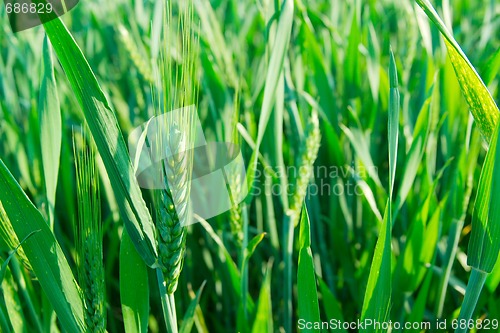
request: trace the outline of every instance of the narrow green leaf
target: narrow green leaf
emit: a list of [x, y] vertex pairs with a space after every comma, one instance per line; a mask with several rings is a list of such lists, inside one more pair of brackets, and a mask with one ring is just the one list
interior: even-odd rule
[[[465, 295], [460, 311], [458, 322], [469, 322], [472, 318], [472, 316], [475, 310], [484, 285], [487, 277], [488, 273], [473, 268], [466, 288]], [[465, 333], [469, 332], [469, 325], [457, 325], [459, 326], [455, 329], [455, 333]]]
[[[361, 316], [362, 320], [370, 319], [374, 321], [384, 322], [388, 319], [392, 291], [391, 262], [391, 225], [389, 221], [389, 203], [387, 203], [384, 218], [376, 245], [364, 299]], [[377, 330], [372, 326], [361, 329], [361, 332], [383, 332], [383, 330]]]
[[294, 9], [294, 2], [291, 0], [285, 0], [282, 7], [277, 29], [275, 42], [272, 48], [270, 61], [266, 78], [266, 84], [264, 90], [263, 102], [260, 115], [256, 145], [249, 164], [247, 172], [247, 178], [248, 188], [253, 188], [253, 182], [254, 182], [260, 148], [264, 135], [274, 104], [276, 89], [283, 70], [286, 55], [289, 45], [293, 23]]
[[[429, 290], [431, 283], [431, 279], [434, 273], [430, 270], [428, 270], [422, 287], [419, 292], [412, 309], [408, 317], [407, 322], [417, 323], [422, 321], [424, 317], [425, 310], [425, 306], [427, 301]], [[417, 333], [421, 331], [417, 329], [405, 329], [404, 333], [405, 332], [412, 332]]]
[[[345, 322], [341, 307], [339, 302], [335, 296], [330, 290], [326, 284], [322, 279], [318, 278], [319, 286], [321, 294], [323, 306], [324, 311], [327, 317], [327, 318], [336, 320], [336, 321], [341, 323]], [[344, 328], [339, 328], [334, 332], [341, 332], [348, 333]]]
[[58, 176], [59, 168], [59, 162], [61, 150], [61, 143], [62, 131], [60, 106], [54, 74], [52, 50], [46, 36], [43, 43], [43, 78], [41, 83], [39, 103], [40, 115], [40, 128], [41, 156], [42, 156], [44, 180], [47, 200], [47, 211], [50, 225], [53, 229], [55, 200]]
[[271, 300], [271, 270], [272, 266], [270, 263], [267, 267], [265, 275], [261, 289], [259, 294], [259, 298], [257, 307], [255, 320], [252, 327], [252, 333], [269, 333], [274, 332], [273, 327], [273, 316]]
[[23, 239], [36, 230], [41, 230], [24, 242], [23, 249], [31, 264], [41, 286], [54, 308], [63, 327], [69, 332], [80, 333], [84, 331], [83, 320], [83, 306], [78, 287], [68, 263], [61, 249], [47, 223], [36, 208], [31, 202], [0, 159], [0, 200], [11, 222], [13, 228], [17, 235], [18, 239]]
[[468, 256], [467, 261], [470, 266], [488, 273], [492, 271], [497, 259], [500, 248], [500, 209], [497, 194], [500, 193], [500, 150], [498, 146], [500, 138], [499, 133], [499, 126], [497, 125], [481, 172], [476, 199], [473, 212], [472, 221], [472, 227], [468, 250]]
[[[249, 260], [255, 251], [257, 247], [264, 238], [266, 234], [267, 233], [263, 233], [256, 235], [248, 244], [244, 252], [244, 256], [243, 267], [246, 266], [247, 265]], [[242, 267], [242, 270], [243, 272], [243, 268]]]
[[126, 333], [137, 332], [148, 332], [149, 308], [149, 289], [147, 267], [137, 252], [130, 238], [124, 229], [122, 236], [120, 251], [120, 275], [119, 279], [120, 283], [120, 298], [122, 306], [122, 310], [125, 329]]
[[433, 22], [443, 35], [448, 50], [448, 54], [452, 63], [463, 93], [472, 114], [487, 142], [490, 142], [496, 124], [499, 116], [499, 110], [493, 98], [475, 69], [465, 54], [432, 5], [429, 0], [415, 0], [424, 11], [431, 21]]
[[[497, 261], [492, 271], [489, 275], [486, 282], [486, 285], [488, 289], [493, 294], [500, 284], [500, 261], [498, 258]], [[499, 254], [499, 259], [500, 257], [500, 252]]]
[[432, 112], [433, 108], [431, 103], [433, 94], [433, 89], [432, 87], [428, 93], [428, 97], [424, 103], [419, 114], [415, 128], [413, 140], [409, 152], [408, 152], [398, 193], [397, 194], [395, 202], [395, 210], [399, 210], [404, 203], [412, 187], [420, 165], [424, 155], [427, 142], [430, 132], [432, 117], [433, 117]]
[[44, 24], [47, 35], [50, 39], [75, 95], [80, 105], [113, 186], [122, 217], [128, 232], [139, 253], [148, 266], [155, 267], [157, 258], [154, 234], [154, 228], [152, 220], [143, 198], [135, 176], [125, 142], [119, 128], [115, 114], [110, 108], [106, 99], [89, 65], [78, 46], [60, 19], [57, 18]]
[[[298, 300], [298, 312], [299, 320], [303, 320], [306, 322], [320, 322], [320, 317], [319, 306], [314, 265], [311, 248], [310, 222], [306, 206], [304, 206], [301, 217], [299, 239], [300, 248], [299, 253], [297, 278]], [[301, 332], [319, 332], [319, 330], [312, 328], [314, 329], [305, 329]]]
[[390, 81], [389, 111], [388, 131], [389, 149], [389, 182], [390, 190], [389, 190], [391, 201], [392, 201], [396, 168], [399, 127], [399, 100], [398, 79], [396, 65], [393, 52], [391, 48], [390, 53], [389, 77]]
[[[219, 247], [226, 261], [225, 262], [228, 272], [230, 276], [233, 289], [237, 297], [242, 298], [240, 284], [241, 286], [241, 277], [240, 273], [237, 268], [237, 266], [234, 262], [230, 254], [224, 245], [222, 240], [207, 221], [198, 216], [195, 216], [202, 226]], [[246, 295], [247, 299], [246, 301], [247, 303], [248, 312], [251, 313], [254, 311], [254, 303], [250, 295]]]
[[195, 297], [191, 302], [184, 316], [183, 321], [179, 330], [179, 333], [190, 333], [192, 329], [194, 322], [195, 317], [196, 309], [199, 303], [202, 292], [205, 285], [204, 281], [201, 286], [197, 292]]

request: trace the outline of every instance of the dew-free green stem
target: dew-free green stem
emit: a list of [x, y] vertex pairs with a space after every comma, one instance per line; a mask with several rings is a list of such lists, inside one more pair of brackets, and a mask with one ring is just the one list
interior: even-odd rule
[[457, 220], [452, 223], [450, 230], [445, 258], [445, 267], [443, 267], [443, 273], [441, 277], [438, 290], [439, 292], [438, 302], [436, 304], [436, 317], [441, 318], [449, 280], [450, 278], [452, 266], [455, 258], [458, 247], [458, 243], [463, 225], [463, 220]]
[[464, 333], [468, 332], [467, 325], [463, 325], [467, 328], [460, 328], [460, 322], [465, 320], [466, 324], [471, 319], [474, 311], [487, 277], [488, 273], [479, 270], [475, 268], [472, 268], [471, 275], [467, 286], [463, 303], [461, 308], [460, 313], [458, 320], [458, 327], [455, 331], [455, 333]]
[[175, 309], [172, 308], [172, 301], [175, 307], [175, 302], [173, 294], [169, 296], [166, 291], [164, 276], [160, 268], [156, 269], [157, 273], [157, 278], [160, 296], [164, 318], [164, 320], [168, 333], [177, 333], [178, 329], [176, 323], [176, 318]]
[[294, 229], [294, 225], [291, 220], [290, 217], [285, 215], [283, 223], [283, 247], [284, 273], [284, 294], [283, 296], [285, 309], [284, 310], [284, 324], [285, 332], [292, 332], [292, 315], [293, 311], [292, 300], [292, 257], [293, 249]]
[[245, 255], [248, 243], [248, 226], [249, 222], [248, 215], [247, 205], [243, 203], [242, 205], [243, 241], [241, 246], [240, 259], [240, 268], [242, 269], [241, 276], [241, 299], [243, 308], [243, 312], [246, 319], [247, 319], [247, 306], [248, 284], [248, 265], [242, 265], [245, 259]]
[[37, 313], [33, 304], [30, 296], [26, 288], [18, 260], [14, 255], [10, 262], [11, 272], [14, 279], [17, 283], [19, 289], [20, 297], [24, 303], [27, 309], [27, 313], [38, 333], [39, 332], [43, 332], [43, 329]]

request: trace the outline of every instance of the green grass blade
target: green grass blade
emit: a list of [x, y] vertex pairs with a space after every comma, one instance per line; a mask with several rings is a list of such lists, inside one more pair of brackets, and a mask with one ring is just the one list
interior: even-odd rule
[[400, 100], [398, 86], [398, 81], [397, 70], [394, 55], [391, 48], [390, 55], [389, 75], [390, 83], [389, 110], [388, 130], [389, 150], [389, 173], [390, 199], [392, 202], [397, 159], [397, 152], [399, 129], [399, 106]]
[[[465, 320], [468, 322], [472, 317], [488, 274], [492, 272], [498, 257], [500, 249], [500, 208], [497, 195], [500, 191], [500, 150], [498, 146], [500, 139], [499, 133], [500, 129], [500, 123], [497, 123], [481, 173], [477, 197], [474, 207], [472, 222], [472, 229], [469, 243], [467, 263], [473, 268], [467, 287], [463, 303], [460, 311], [459, 320]], [[467, 332], [467, 329], [461, 329], [460, 327], [454, 332]]]
[[[433, 86], [429, 92], [426, 100], [419, 114], [415, 128], [413, 140], [409, 151], [407, 155], [402, 177], [401, 184], [395, 200], [395, 210], [399, 211], [404, 203], [413, 185], [420, 165], [424, 155], [430, 131], [433, 114], [432, 113], [433, 105], [432, 107]], [[398, 215], [395, 212], [394, 215]]]
[[[500, 261], [498, 258], [495, 266], [492, 271], [489, 275], [486, 282], [486, 287], [487, 287], [489, 291], [493, 293], [498, 287], [500, 284]], [[499, 259], [500, 257], [500, 252], [499, 254]]]
[[[300, 248], [299, 252], [297, 278], [298, 300], [298, 316], [306, 322], [320, 322], [320, 317], [319, 306], [316, 282], [316, 276], [311, 248], [310, 221], [306, 206], [304, 206], [302, 213], [300, 225], [299, 242]], [[319, 330], [314, 329], [303, 329], [302, 332], [319, 332]]]
[[105, 96], [100, 87], [93, 72], [78, 46], [60, 19], [58, 18], [44, 24], [45, 30], [51, 41], [54, 49], [65, 72], [85, 117], [112, 184], [115, 191], [121, 214], [128, 232], [139, 253], [148, 266], [155, 266], [157, 257], [152, 219], [144, 201], [133, 170], [128, 152], [115, 115], [109, 106]]
[[149, 308], [149, 289], [147, 267], [137, 252], [130, 238], [125, 230], [123, 231], [120, 249], [120, 276], [119, 280], [120, 284], [120, 298], [122, 306], [123, 319], [125, 328], [125, 332], [129, 333], [134, 332], [148, 332]]
[[446, 46], [457, 77], [461, 87], [463, 94], [478, 125], [487, 142], [490, 142], [496, 124], [499, 116], [499, 110], [493, 98], [475, 69], [465, 54], [432, 5], [429, 0], [415, 0], [440, 31], [445, 39]]
[[266, 233], [263, 233], [256, 235], [248, 244], [244, 251], [244, 256], [241, 269], [243, 271], [246, 266], [247, 266], [249, 261], [251, 257], [254, 253], [258, 245], [259, 245], [266, 235]]
[[[399, 130], [399, 96], [397, 72], [394, 56], [391, 48], [390, 54], [389, 77], [390, 82], [388, 126], [389, 154], [389, 198], [387, 202], [384, 217], [375, 249], [371, 266], [366, 290], [362, 308], [361, 318], [381, 322], [387, 321], [389, 315], [392, 292], [391, 242], [393, 221], [392, 216], [392, 202], [395, 176], [396, 172], [397, 153]], [[368, 326], [361, 330], [363, 332], [377, 332], [381, 331], [372, 326]]]
[[[380, 322], [385, 322], [389, 314], [389, 307], [391, 299], [392, 286], [391, 267], [391, 226], [389, 218], [389, 202], [384, 213], [384, 218], [375, 249], [362, 308], [361, 319], [369, 319]], [[372, 327], [366, 327], [360, 332], [382, 332], [382, 330], [376, 330]]]
[[[480, 296], [488, 274], [483, 271], [480, 271], [474, 268], [473, 267], [471, 274], [467, 287], [465, 294], [464, 300], [461, 308], [459, 317], [457, 322], [465, 322], [469, 323], [472, 317]], [[458, 329], [455, 329], [455, 333], [464, 333], [469, 332], [468, 325], [464, 328], [463, 325], [458, 325]]]
[[66, 331], [78, 333], [84, 331], [83, 321], [83, 304], [79, 293], [79, 289], [68, 263], [61, 249], [48, 225], [36, 208], [31, 202], [12, 176], [2, 161], [0, 159], [0, 200], [11, 222], [13, 228], [17, 235], [18, 239], [23, 239], [35, 230], [41, 230], [24, 242], [23, 248], [31, 264], [40, 284], [45, 292]]
[[[339, 322], [345, 322], [341, 306], [339, 302], [335, 296], [330, 290], [324, 281], [319, 278], [318, 277], [318, 281], [321, 294], [324, 311], [327, 317], [327, 318], [334, 319]], [[339, 328], [335, 332], [339, 332], [348, 333], [344, 328]]]
[[226, 248], [222, 240], [209, 223], [205, 220], [198, 216], [195, 217], [213, 240], [220, 248], [225, 260], [225, 264], [227, 268], [229, 275], [231, 279], [233, 289], [235, 293], [238, 298], [246, 297], [247, 307], [249, 313], [252, 313], [254, 310], [254, 303], [250, 295], [241, 295], [241, 277], [240, 273], [237, 268], [237, 266], [233, 260], [230, 254]]
[[[429, 270], [426, 275], [425, 280], [419, 292], [407, 321], [408, 322], [422, 322], [425, 313], [426, 303], [431, 283], [431, 279], [433, 275], [433, 271]], [[413, 329], [405, 329], [404, 332], [411, 332], [418, 333], [421, 331], [417, 329]]]
[[179, 333], [190, 333], [192, 329], [194, 322], [195, 317], [196, 309], [199, 303], [202, 292], [205, 285], [205, 281], [203, 283], [197, 292], [195, 297], [191, 302], [184, 316], [183, 321], [179, 330]]
[[272, 265], [268, 264], [262, 286], [259, 294], [259, 298], [257, 307], [255, 320], [252, 327], [252, 333], [269, 333], [274, 332], [273, 327], [273, 318], [271, 298], [271, 271]]
[[61, 150], [61, 129], [62, 125], [59, 99], [54, 74], [52, 50], [46, 36], [43, 43], [43, 78], [41, 83], [39, 104], [40, 112], [40, 137], [44, 179], [47, 201], [47, 211], [50, 225], [53, 229], [55, 200], [59, 167], [59, 161]]
[[260, 148], [264, 135], [274, 104], [275, 95], [284, 65], [286, 55], [289, 45], [290, 40], [294, 14], [294, 2], [291, 0], [285, 0], [282, 7], [277, 29], [275, 42], [272, 48], [270, 61], [267, 74], [263, 100], [258, 127], [258, 131], [255, 150], [254, 149], [252, 155], [247, 172], [247, 178], [248, 188], [253, 188], [258, 159]]
[[499, 132], [499, 126], [497, 126], [482, 169], [478, 187], [478, 190], [472, 218], [472, 227], [468, 250], [468, 256], [467, 261], [468, 265], [488, 273], [492, 271], [497, 259], [500, 248], [500, 213], [497, 194], [500, 193], [500, 149], [498, 149], [498, 143], [500, 139]]

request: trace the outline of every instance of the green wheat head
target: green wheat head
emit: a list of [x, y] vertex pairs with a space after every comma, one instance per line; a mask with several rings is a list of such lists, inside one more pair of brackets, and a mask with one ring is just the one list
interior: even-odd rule
[[78, 274], [84, 297], [85, 309], [85, 322], [88, 332], [104, 332], [106, 327], [105, 298], [105, 288], [102, 243], [103, 238], [100, 217], [100, 203], [98, 174], [96, 168], [95, 156], [92, 148], [86, 143], [85, 134], [74, 134], [74, 150], [77, 184], [78, 210], [79, 214], [75, 232], [78, 258]]
[[149, 63], [145, 61], [145, 57], [137, 45], [133, 38], [124, 26], [120, 26], [119, 29], [120, 34], [119, 36], [121, 41], [128, 53], [133, 63], [143, 78], [149, 83], [153, 83], [154, 81], [151, 69]]
[[[180, 12], [178, 20], [174, 23], [172, 17], [173, 3], [168, 1], [165, 12], [166, 22], [163, 33], [163, 51], [160, 56], [155, 95], [156, 116], [166, 112], [165, 123], [159, 127], [168, 129], [168, 133], [159, 133], [157, 137], [159, 153], [162, 157], [166, 154], [170, 157], [162, 161], [160, 166], [164, 181], [165, 189], [156, 192], [157, 219], [156, 224], [160, 266], [165, 280], [165, 286], [168, 294], [172, 294], [176, 291], [178, 281], [182, 268], [186, 245], [186, 226], [189, 215], [189, 197], [190, 193], [189, 182], [191, 178], [193, 160], [192, 145], [194, 141], [194, 114], [182, 108], [188, 107], [195, 104], [197, 96], [197, 89], [194, 79], [198, 43], [193, 30], [193, 9], [191, 1], [179, 8]], [[179, 48], [181, 57], [180, 63], [175, 62], [171, 57], [171, 48]], [[175, 112], [170, 112], [176, 109], [183, 109]]]
[[[243, 180], [240, 173], [239, 165], [235, 164], [232, 164], [226, 168], [227, 170], [229, 192], [233, 202], [230, 211], [230, 229], [236, 245], [241, 248], [244, 238], [243, 222], [242, 217], [243, 209], [241, 204], [236, 203], [243, 190]], [[230, 135], [232, 144], [236, 147], [240, 147], [240, 137], [237, 129], [237, 125], [239, 120], [240, 97], [238, 89], [236, 92], [234, 109], [231, 121], [231, 131]], [[233, 150], [230, 154], [234, 154]]]
[[296, 226], [300, 220], [302, 205], [305, 197], [307, 193], [307, 189], [312, 176], [313, 176], [313, 166], [318, 154], [321, 141], [321, 136], [318, 117], [316, 112], [313, 112], [306, 128], [304, 141], [300, 148], [298, 163], [298, 174], [296, 179], [295, 190], [292, 195], [289, 213], [291, 221]]

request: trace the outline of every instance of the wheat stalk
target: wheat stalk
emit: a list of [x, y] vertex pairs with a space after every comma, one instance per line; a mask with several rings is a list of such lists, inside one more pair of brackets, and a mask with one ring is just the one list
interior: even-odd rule
[[172, 126], [167, 142], [164, 143], [164, 147], [171, 152], [171, 157], [162, 163], [165, 189], [159, 191], [157, 227], [159, 235], [158, 240], [158, 244], [161, 267], [165, 280], [166, 288], [168, 294], [172, 294], [176, 291], [179, 276], [182, 269], [185, 249], [186, 233], [185, 226], [187, 218], [189, 193], [188, 188], [189, 171], [190, 169], [189, 152], [186, 152], [186, 135], [182, 133], [177, 124]]
[[321, 136], [318, 117], [316, 112], [313, 112], [307, 126], [305, 133], [305, 140], [299, 151], [298, 173], [295, 185], [295, 190], [292, 195], [290, 207], [288, 212], [290, 219], [294, 226], [298, 224], [304, 199], [306, 195], [309, 183], [313, 174], [313, 166], [318, 154], [321, 140]]
[[237, 171], [230, 170], [230, 172], [228, 176], [230, 189], [230, 193], [233, 199], [233, 204], [230, 210], [230, 226], [232, 235], [237, 246], [240, 247], [243, 243], [244, 235], [242, 219], [242, 205], [236, 203], [235, 200], [240, 197], [241, 191], [242, 191], [241, 176]]
[[[193, 24], [194, 17], [192, 1], [188, 1], [180, 10], [178, 21], [173, 25], [172, 12], [172, 2], [168, 1], [164, 13], [166, 22], [163, 33], [163, 50], [160, 56], [159, 72], [156, 76], [156, 89], [153, 94], [155, 99], [155, 112], [158, 117], [166, 112], [163, 118], [164, 122], [159, 124], [160, 130], [156, 139], [159, 156], [168, 156], [159, 164], [163, 178], [164, 189], [157, 191], [156, 196], [157, 219], [156, 224], [160, 268], [163, 274], [167, 294], [171, 295], [175, 292], [183, 265], [186, 243], [186, 227], [189, 211], [189, 183], [192, 171], [195, 113], [189, 107], [196, 103], [198, 89], [194, 81], [195, 67], [198, 41], [194, 35]], [[170, 50], [176, 47], [180, 48], [181, 62], [177, 67], [171, 56]], [[171, 37], [179, 33], [179, 40]]]
[[102, 230], [100, 220], [100, 206], [98, 174], [96, 168], [94, 151], [85, 142], [85, 136], [84, 132], [79, 135], [74, 134], [74, 150], [77, 184], [78, 206], [79, 216], [75, 232], [77, 247], [78, 271], [79, 281], [84, 295], [85, 311], [84, 315], [86, 327], [89, 332], [105, 332], [106, 327], [104, 271], [102, 245]]

